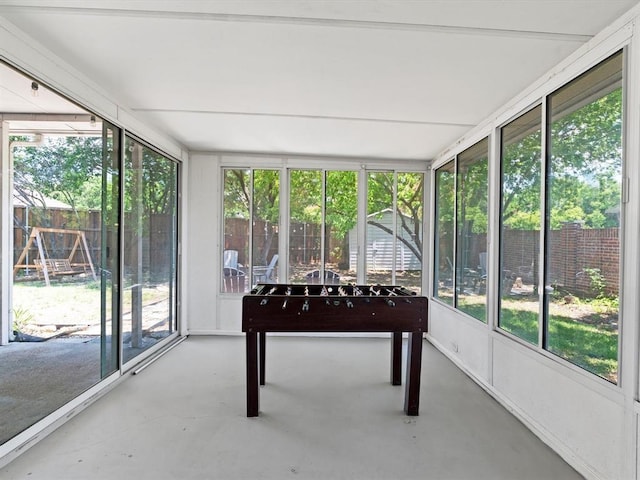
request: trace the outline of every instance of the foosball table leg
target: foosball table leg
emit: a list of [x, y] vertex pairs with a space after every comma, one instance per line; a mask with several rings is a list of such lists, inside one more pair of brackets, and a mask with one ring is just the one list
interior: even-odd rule
[[258, 332], [259, 344], [258, 348], [259, 350], [259, 372], [260, 378], [259, 383], [264, 387], [265, 383], [266, 359], [266, 332]]
[[246, 361], [247, 405], [247, 417], [259, 416], [259, 401], [258, 368], [258, 341], [256, 332], [246, 332]]
[[402, 361], [402, 332], [392, 332], [391, 343], [391, 385], [401, 385], [402, 383], [401, 377]]
[[409, 336], [407, 358], [407, 364], [405, 394], [405, 414], [412, 416], [417, 416], [419, 411], [420, 378], [421, 372], [422, 348], [422, 332], [410, 332]]

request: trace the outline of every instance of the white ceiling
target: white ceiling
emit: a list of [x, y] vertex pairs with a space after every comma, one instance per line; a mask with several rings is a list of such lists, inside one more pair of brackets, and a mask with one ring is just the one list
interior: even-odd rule
[[[193, 0], [0, 0], [0, 15], [87, 76], [141, 120], [165, 132], [191, 151], [233, 151], [368, 157], [420, 160], [429, 160], [508, 101], [635, 4], [637, 0], [322, 0], [247, 0], [243, 1]], [[5, 95], [0, 96], [0, 111], [19, 108]], [[0, 93], [4, 84], [5, 74], [0, 75]]]

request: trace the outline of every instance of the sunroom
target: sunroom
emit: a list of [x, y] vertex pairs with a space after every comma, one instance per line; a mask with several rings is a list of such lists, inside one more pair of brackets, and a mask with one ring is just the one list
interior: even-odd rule
[[[636, 1], [504, 2], [462, 0], [454, 2], [189, 2], [142, 0], [137, 2], [5, 1], [0, 4], [1, 227], [0, 294], [0, 458], [7, 474], [20, 476], [31, 446], [50, 440], [69, 419], [91, 414], [94, 404], [139, 381], [137, 374], [179, 358], [185, 363], [165, 379], [167, 391], [183, 370], [201, 371], [200, 360], [183, 356], [188, 344], [234, 349], [242, 335], [242, 300], [256, 284], [397, 285], [429, 300], [428, 332], [421, 341], [495, 400], [574, 470], [585, 478], [640, 479], [640, 314], [638, 300], [640, 214], [640, 98], [639, 7]], [[347, 339], [355, 354], [386, 335], [334, 335], [330, 339], [301, 334], [275, 339], [274, 364], [299, 362], [321, 342]], [[244, 416], [243, 378], [231, 352], [226, 371], [222, 397]], [[428, 431], [430, 373], [423, 373], [421, 413], [414, 423]], [[288, 469], [288, 474], [303, 472], [315, 460], [311, 456]], [[258, 477], [260, 468], [236, 471]], [[312, 471], [329, 478], [336, 472], [320, 469]], [[411, 468], [428, 468], [415, 458]]]

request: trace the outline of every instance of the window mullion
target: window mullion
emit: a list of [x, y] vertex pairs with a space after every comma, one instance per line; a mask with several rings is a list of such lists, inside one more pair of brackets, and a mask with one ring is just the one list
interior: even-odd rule
[[537, 253], [539, 257], [538, 266], [538, 300], [541, 307], [538, 311], [539, 315], [538, 324], [538, 347], [542, 349], [546, 348], [548, 308], [548, 300], [546, 287], [548, 271], [547, 264], [547, 238], [549, 225], [547, 221], [548, 191], [547, 185], [549, 176], [548, 163], [549, 141], [550, 137], [549, 124], [548, 97], [545, 97], [541, 105], [542, 109], [541, 117], [541, 151], [540, 158], [541, 162], [540, 169], [541, 176], [540, 187], [540, 219], [539, 248]]

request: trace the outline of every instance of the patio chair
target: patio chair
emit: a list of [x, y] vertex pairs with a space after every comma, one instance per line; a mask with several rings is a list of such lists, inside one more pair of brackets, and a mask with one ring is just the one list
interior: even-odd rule
[[224, 250], [223, 255], [223, 267], [226, 268], [238, 269], [238, 250]]
[[253, 284], [262, 283], [267, 283], [271, 282], [276, 263], [277, 263], [279, 255], [275, 254], [270, 261], [269, 265], [265, 266], [253, 266]]
[[223, 291], [226, 293], [232, 293], [245, 292], [245, 273], [235, 268], [225, 267], [223, 270]]
[[478, 268], [479, 278], [478, 276], [476, 287], [479, 294], [484, 294], [486, 291], [487, 269], [487, 252], [479, 252], [479, 263]]

